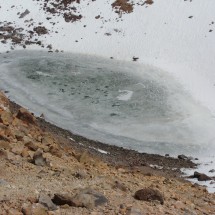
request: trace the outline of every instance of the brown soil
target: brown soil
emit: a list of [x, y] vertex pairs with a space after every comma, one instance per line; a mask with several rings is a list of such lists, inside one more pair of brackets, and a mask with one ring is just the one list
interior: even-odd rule
[[[179, 178], [179, 171], [170, 170], [174, 167], [178, 168], [182, 167], [195, 166], [191, 161], [163, 157], [158, 155], [142, 154], [136, 152], [90, 140], [59, 128], [49, 123], [42, 119], [36, 117], [25, 109], [7, 99], [4, 94], [0, 93], [0, 207], [0, 215], [60, 215], [81, 214], [101, 215], [105, 214], [110, 215], [146, 214], [150, 215], [157, 214], [170, 214], [174, 215], [183, 214], [215, 214], [215, 194], [209, 194], [205, 188], [197, 185], [194, 185]], [[149, 166], [149, 164], [155, 164], [164, 166], [162, 170], [154, 169]], [[108, 155], [100, 153], [92, 147], [105, 150], [110, 153]], [[83, 145], [79, 145], [80, 141]]]

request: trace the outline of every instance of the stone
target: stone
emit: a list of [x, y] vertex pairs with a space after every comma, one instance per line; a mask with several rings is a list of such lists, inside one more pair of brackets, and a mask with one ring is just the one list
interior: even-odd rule
[[23, 148], [22, 153], [21, 151], [21, 156], [25, 158], [29, 156], [29, 154], [27, 148]]
[[42, 136], [42, 141], [43, 145], [48, 146], [53, 144], [54, 143], [54, 139], [50, 136], [48, 134], [46, 135], [43, 137]]
[[135, 192], [134, 198], [138, 200], [148, 201], [152, 201], [156, 200], [160, 202], [162, 204], [164, 204], [164, 198], [160, 191], [156, 189], [148, 188], [144, 188], [142, 189], [141, 189]]
[[49, 210], [52, 211], [57, 210], [57, 206], [54, 204], [49, 196], [43, 193], [41, 193], [39, 197], [39, 203], [41, 204]]
[[24, 148], [24, 146], [22, 146], [16, 145], [18, 146], [14, 146], [11, 150], [11, 152], [12, 152], [17, 155], [21, 155], [22, 152]]
[[72, 197], [66, 194], [62, 195], [64, 194], [54, 194], [54, 196], [52, 200], [53, 203], [57, 205], [66, 205], [66, 204], [70, 206], [75, 206], [75, 204], [73, 202]]
[[206, 181], [211, 180], [213, 179], [205, 174], [201, 173], [200, 173], [196, 171], [195, 170], [193, 177], [193, 178], [197, 178], [199, 182], [200, 181]]
[[79, 162], [85, 164], [83, 163], [88, 163], [89, 159], [89, 156], [87, 151], [84, 151], [81, 155], [77, 157], [77, 158]]
[[91, 209], [98, 206], [102, 205], [108, 202], [107, 198], [102, 194], [96, 191], [89, 188], [89, 189], [82, 190], [81, 192], [74, 196], [72, 200], [74, 204], [74, 206], [79, 207], [85, 207], [89, 209]]
[[22, 13], [20, 14], [19, 18], [23, 18], [31, 12], [27, 9]]
[[40, 148], [34, 153], [33, 158], [33, 163], [38, 166], [45, 166], [47, 163], [46, 158], [43, 157], [43, 152]]
[[127, 187], [123, 184], [118, 181], [115, 181], [115, 184], [113, 186], [114, 190], [116, 188], [121, 190], [122, 191], [126, 192], [127, 191]]
[[87, 175], [86, 171], [82, 170], [79, 170], [73, 175], [77, 178], [82, 179], [87, 178]]
[[34, 124], [36, 123], [36, 119], [34, 115], [33, 117], [33, 114], [29, 112], [29, 111], [24, 108], [20, 108], [16, 116], [17, 118], [28, 124]]
[[183, 155], [178, 155], [178, 159], [185, 160], [189, 159], [188, 158], [188, 157], [182, 154]]
[[28, 144], [32, 142], [32, 139], [30, 137], [26, 136], [25, 137], [24, 135], [23, 140], [24, 145]]
[[215, 172], [215, 169], [212, 169], [208, 172], [213, 173]]
[[1, 121], [4, 125], [8, 125], [12, 123], [13, 119], [13, 117], [11, 113], [12, 112], [4, 111], [3, 111], [0, 116]]
[[32, 205], [30, 204], [24, 203], [22, 206], [22, 210], [21, 210], [24, 215], [32, 215]]
[[22, 141], [25, 135], [22, 131], [17, 130], [15, 131], [14, 132], [15, 137], [18, 141]]
[[28, 142], [24, 145], [27, 147], [29, 147], [27, 148], [33, 151], [37, 151], [38, 150], [38, 146], [33, 142], [29, 141], [31, 142]]
[[30, 215], [47, 215], [48, 213], [47, 214], [47, 209], [42, 205], [38, 203], [37, 204], [33, 204], [32, 207], [32, 214]]
[[60, 158], [62, 157], [62, 153], [59, 149], [59, 148], [55, 146], [51, 146], [49, 150], [49, 151], [51, 154]]
[[102, 194], [94, 190], [90, 189], [86, 189], [81, 191], [73, 197], [70, 196], [66, 194], [55, 194], [53, 199], [51, 200], [57, 205], [66, 205], [77, 207], [85, 207], [89, 209], [91, 209], [100, 205], [102, 205], [108, 202], [107, 198]]

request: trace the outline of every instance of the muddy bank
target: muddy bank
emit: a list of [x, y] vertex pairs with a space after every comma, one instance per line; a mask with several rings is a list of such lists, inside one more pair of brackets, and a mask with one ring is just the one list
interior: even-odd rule
[[[196, 164], [189, 159], [185, 159], [173, 158], [168, 156], [163, 156], [156, 154], [140, 153], [134, 150], [125, 149], [125, 148], [112, 145], [105, 144], [98, 141], [88, 139], [82, 136], [75, 134], [70, 131], [61, 128], [55, 125], [48, 122], [43, 118], [37, 117], [40, 128], [51, 133], [57, 138], [62, 146], [66, 146], [75, 149], [79, 152], [87, 151], [91, 155], [101, 159], [111, 165], [118, 168], [125, 167], [134, 170], [143, 171], [147, 174], [155, 174], [164, 176], [181, 178], [182, 172], [179, 170], [182, 168], [195, 168]], [[19, 105], [12, 101], [10, 101], [10, 107], [13, 113], [17, 112], [20, 107]]]

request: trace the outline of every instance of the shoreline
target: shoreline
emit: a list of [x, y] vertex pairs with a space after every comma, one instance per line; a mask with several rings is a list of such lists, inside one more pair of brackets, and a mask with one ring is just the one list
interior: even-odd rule
[[[198, 166], [189, 159], [182, 159], [159, 155], [160, 154], [141, 153], [132, 149], [128, 149], [121, 147], [100, 142], [101, 141], [92, 140], [80, 135], [72, 133], [73, 132], [59, 127], [51, 123], [40, 117], [36, 117], [39, 125], [42, 129], [51, 133], [62, 142], [66, 143], [66, 147], [70, 145], [71, 148], [75, 148], [79, 152], [84, 151], [88, 151], [90, 155], [94, 156], [111, 165], [117, 167], [122, 167], [134, 169], [138, 169], [144, 171], [152, 172], [159, 175], [171, 177], [175, 177], [183, 180], [182, 177], [183, 173], [181, 172], [181, 168], [189, 168], [194, 169]], [[21, 106], [15, 102], [10, 100], [10, 107], [13, 113], [17, 112]]]

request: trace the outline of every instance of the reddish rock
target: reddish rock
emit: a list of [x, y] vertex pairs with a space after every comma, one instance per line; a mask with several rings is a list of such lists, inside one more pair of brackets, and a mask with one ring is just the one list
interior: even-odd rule
[[162, 204], [164, 204], [164, 198], [160, 191], [150, 188], [146, 188], [136, 191], [135, 196], [134, 194], [135, 199], [139, 200], [148, 201], [152, 201], [156, 200], [160, 202]]
[[16, 116], [17, 118], [28, 124], [35, 124], [36, 120], [36, 118], [34, 117], [32, 113], [31, 113], [27, 110], [23, 108], [20, 108]]

